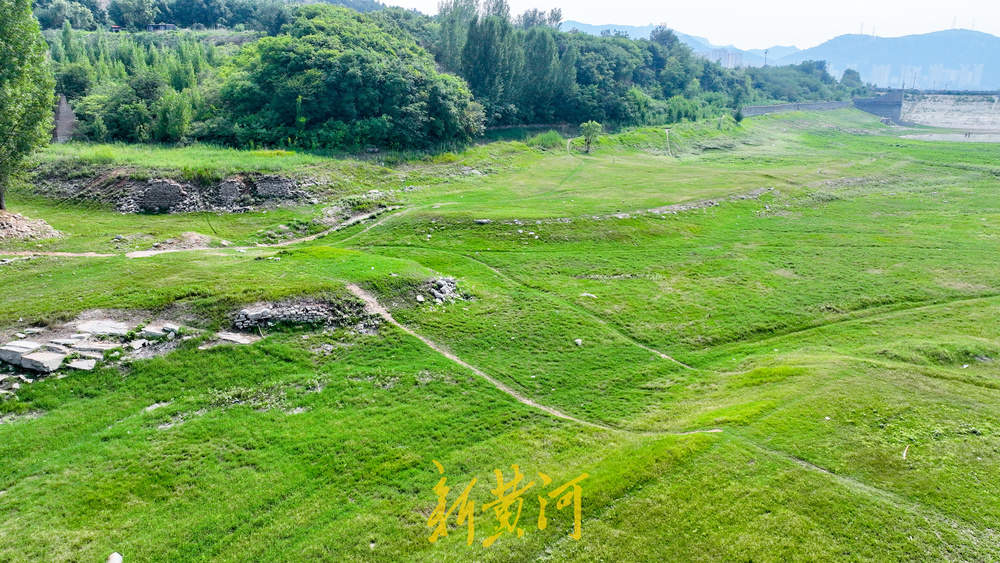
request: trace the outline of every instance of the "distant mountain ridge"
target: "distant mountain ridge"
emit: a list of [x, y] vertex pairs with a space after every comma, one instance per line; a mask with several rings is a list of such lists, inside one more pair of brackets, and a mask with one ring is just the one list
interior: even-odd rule
[[791, 54], [778, 60], [775, 64], [792, 64], [807, 60], [824, 60], [828, 62], [830, 72], [838, 77], [846, 68], [858, 69], [864, 81], [883, 87], [898, 88], [902, 87], [929, 90], [1000, 90], [1000, 37], [969, 30], [947, 30], [932, 33], [891, 38], [886, 38], [855, 34], [839, 36], [818, 46]]
[[[674, 30], [679, 39], [687, 45], [696, 53], [710, 60], [719, 62], [728, 67], [747, 66], [762, 66], [765, 61], [764, 49], [742, 50], [732, 45], [722, 46], [712, 44], [708, 39], [687, 34]], [[601, 35], [604, 31], [625, 33], [633, 39], [648, 38], [657, 25], [637, 26], [608, 24], [602, 25], [593, 25], [575, 21], [567, 21], [562, 24], [561, 30], [566, 31], [576, 30], [593, 35]], [[800, 50], [795, 47], [791, 46], [774, 46], [768, 48], [767, 61], [771, 62], [779, 58], [792, 55]]]
[[[767, 63], [775, 65], [795, 64], [807, 60], [825, 60], [832, 75], [839, 78], [847, 68], [859, 71], [864, 81], [881, 87], [898, 88], [902, 87], [929, 90], [1000, 90], [1000, 37], [972, 30], [947, 30], [936, 32], [892, 38], [853, 34], [839, 36], [811, 49], [800, 50], [794, 47], [776, 46], [768, 48]], [[678, 37], [698, 54], [728, 67], [745, 66], [762, 66], [764, 62], [764, 49], [742, 50], [732, 46], [718, 46], [701, 37], [689, 35], [675, 31]], [[626, 32], [631, 38], [647, 38], [656, 26], [592, 25], [567, 20], [561, 28], [566, 31], [575, 29], [598, 36], [605, 30]]]

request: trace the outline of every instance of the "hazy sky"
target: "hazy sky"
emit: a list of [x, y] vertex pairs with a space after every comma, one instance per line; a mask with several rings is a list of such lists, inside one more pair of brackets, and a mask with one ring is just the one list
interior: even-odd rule
[[[682, 0], [676, 1], [624, 0], [509, 0], [513, 12], [518, 13], [531, 8], [547, 9], [558, 7], [563, 10], [564, 18], [591, 24], [615, 24], [642, 25], [663, 23], [683, 33], [705, 37], [715, 44], [732, 44], [742, 49], [761, 48], [774, 45], [794, 45], [802, 49], [814, 46], [838, 35], [863, 32], [887, 37], [927, 32], [957, 27], [982, 31], [1000, 35], [1000, 0], [831, 0], [820, 3], [807, 0]], [[438, 0], [382, 0], [388, 4], [417, 9], [428, 14], [436, 13]]]

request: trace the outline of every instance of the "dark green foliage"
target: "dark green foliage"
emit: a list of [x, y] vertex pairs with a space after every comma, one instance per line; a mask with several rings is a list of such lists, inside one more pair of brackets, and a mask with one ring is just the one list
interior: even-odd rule
[[[71, 99], [82, 122], [79, 132], [84, 139], [172, 142], [198, 140], [241, 146], [294, 146], [312, 149], [359, 149], [368, 145], [422, 149], [469, 140], [484, 126], [600, 122], [613, 126], [675, 123], [729, 115], [733, 109], [749, 103], [842, 99], [865, 92], [859, 76], [847, 72], [839, 84], [818, 61], [791, 66], [731, 70], [694, 55], [669, 28], [657, 27], [646, 41], [611, 34], [601, 37], [558, 31], [562, 13], [531, 10], [513, 18], [506, 0], [444, 0], [436, 18], [371, 2], [338, 2], [370, 13], [319, 5], [295, 5], [273, 0], [114, 0], [110, 20], [137, 29], [154, 20], [195, 28], [227, 25], [266, 31], [269, 36], [246, 46], [235, 59], [233, 46], [258, 37], [237, 32], [226, 38], [208, 33], [83, 34], [73, 31], [71, 18], [62, 17], [63, 33], [48, 32], [60, 92]], [[53, 13], [69, 0], [46, 0], [45, 8]], [[84, 0], [96, 23], [108, 19]], [[443, 69], [461, 78], [436, 72], [429, 50]]]
[[45, 43], [40, 34], [38, 23], [32, 16], [30, 0], [5, 0], [0, 5], [0, 179], [0, 210], [5, 208], [4, 196], [10, 177], [20, 166], [24, 157], [47, 140], [50, 130], [53, 101], [53, 80], [51, 70], [45, 59]]
[[79, 120], [77, 135], [90, 141], [119, 140], [138, 142], [153, 140], [172, 142], [187, 140], [197, 123], [200, 132], [209, 131], [205, 124], [215, 117], [217, 83], [215, 73], [222, 60], [217, 48], [190, 33], [180, 35], [84, 33], [64, 29], [57, 39], [49, 32], [52, 59], [55, 67], [58, 93], [65, 94], [72, 104]]
[[143, 29], [148, 25], [154, 22], [160, 13], [153, 0], [112, 0], [108, 8], [108, 14], [111, 20], [128, 29], [134, 31]]
[[806, 61], [799, 64], [777, 67], [750, 68], [746, 70], [752, 79], [754, 87], [764, 99], [787, 101], [819, 101], [843, 99], [848, 96], [848, 92], [840, 88], [836, 80], [827, 71], [825, 61]]
[[234, 71], [222, 86], [221, 99], [225, 111], [235, 125], [227, 141], [241, 145], [292, 145], [310, 148], [354, 148], [373, 145], [397, 148], [426, 147], [470, 139], [481, 131], [481, 113], [460, 79], [435, 72], [430, 56], [404, 34], [383, 27], [385, 23], [341, 8], [313, 5], [300, 8], [297, 19], [287, 28], [287, 34], [266, 38], [246, 47], [235, 62]]

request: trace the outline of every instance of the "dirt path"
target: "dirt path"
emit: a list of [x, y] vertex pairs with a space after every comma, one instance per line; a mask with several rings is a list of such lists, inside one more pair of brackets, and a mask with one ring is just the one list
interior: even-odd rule
[[369, 311], [382, 317], [383, 319], [424, 343], [428, 347], [455, 363], [471, 371], [492, 385], [499, 390], [523, 404], [561, 419], [577, 423], [584, 426], [615, 432], [622, 432], [639, 435], [662, 436], [670, 435], [677, 436], [682, 436], [705, 433], [722, 433], [721, 429], [698, 430], [682, 432], [646, 432], [623, 429], [586, 421], [564, 413], [556, 409], [539, 403], [521, 394], [474, 366], [466, 362], [442, 346], [405, 326], [394, 319], [390, 312], [381, 305], [375, 297], [355, 284], [347, 283], [346, 287], [351, 293], [364, 301]]
[[472, 365], [467, 363], [441, 346], [401, 324], [379, 303], [375, 297], [358, 286], [353, 284], [346, 284], [347, 290], [364, 301], [370, 312], [377, 314], [390, 323], [416, 338], [435, 351], [457, 364], [471, 371], [501, 391], [523, 404], [545, 412], [558, 418], [575, 422], [590, 427], [612, 430], [611, 428], [579, 419], [547, 406], [538, 403], [524, 396]]
[[9, 256], [43, 256], [66, 257], [113, 257], [119, 255], [113, 254], [106, 254], [91, 252], [83, 252], [79, 253], [69, 252], [28, 251], [6, 251], [0, 250], [0, 255]]
[[[246, 246], [236, 247], [226, 247], [227, 250], [244, 251], [252, 249], [269, 248], [281, 248], [305, 242], [310, 242], [352, 226], [381, 214], [398, 209], [400, 207], [390, 207], [355, 216], [326, 230], [314, 234], [277, 243], [267, 244], [261, 244], [251, 247]], [[143, 258], [172, 253], [211, 250], [222, 250], [223, 248], [201, 246], [187, 248], [154, 250], [134, 251], [124, 255], [129, 258]], [[380, 221], [366, 228], [362, 233], [372, 228], [389, 217], [385, 217]]]

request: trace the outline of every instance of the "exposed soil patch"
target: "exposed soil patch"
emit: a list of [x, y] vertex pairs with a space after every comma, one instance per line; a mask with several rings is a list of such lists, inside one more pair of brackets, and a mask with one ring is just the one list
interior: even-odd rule
[[180, 237], [168, 239], [162, 242], [154, 243], [153, 248], [160, 250], [183, 250], [209, 247], [213, 239], [206, 235], [194, 232], [184, 232]]
[[4, 210], [0, 210], [0, 241], [11, 240], [45, 239], [58, 237], [62, 235], [43, 220], [35, 219], [30, 219], [19, 214], [9, 212]]

